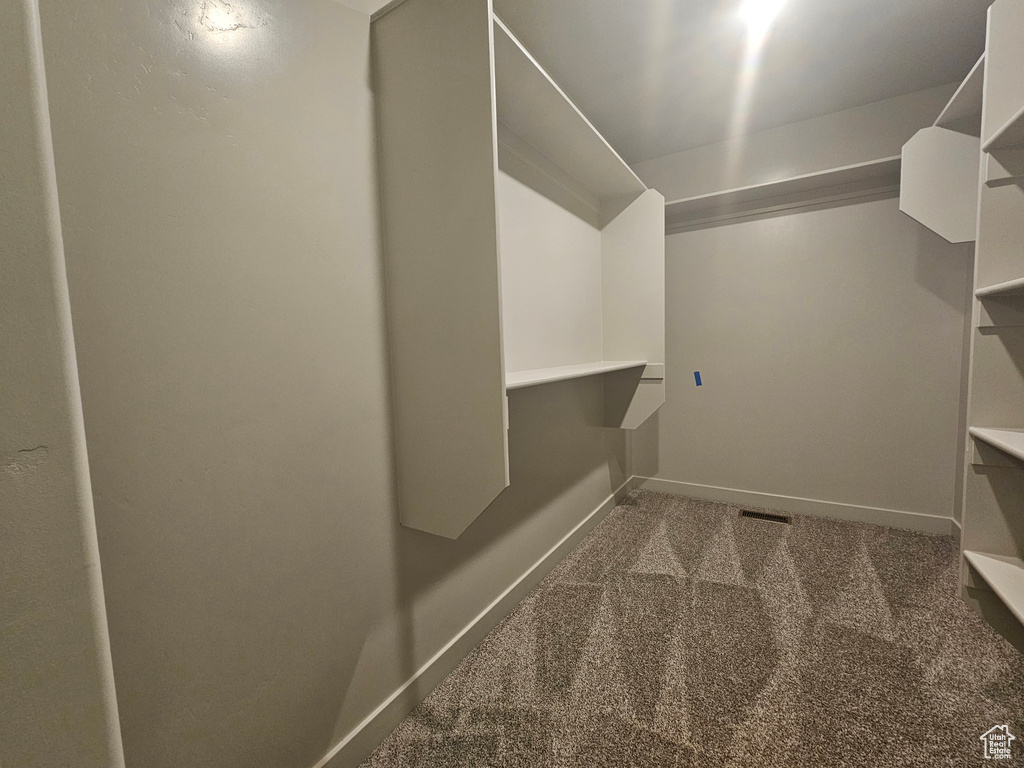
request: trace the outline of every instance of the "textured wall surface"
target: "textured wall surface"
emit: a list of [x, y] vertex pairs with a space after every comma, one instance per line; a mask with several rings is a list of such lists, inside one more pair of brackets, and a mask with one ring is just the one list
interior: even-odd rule
[[0, 5], [0, 146], [0, 360], [0, 623], [3, 646], [0, 663], [0, 765], [12, 768], [54, 766], [113, 768], [123, 765], [102, 592], [58, 214], [37, 7], [33, 0], [13, 0]]
[[[669, 236], [667, 248], [667, 401], [655, 419], [639, 431], [636, 441], [636, 474], [702, 485], [950, 517], [954, 507], [954, 480], [961, 451], [957, 440], [966, 291], [972, 266], [970, 245], [953, 246], [899, 212], [893, 198], [705, 229]], [[702, 387], [695, 386], [693, 371], [701, 371]]]
[[[330, 0], [121, 3], [110, 0], [44, 0], [43, 27], [70, 288], [126, 761], [129, 768], [297, 768], [313, 765], [388, 698], [628, 477], [624, 432], [602, 429], [601, 381], [555, 385], [510, 396], [510, 486], [456, 542], [399, 527], [394, 509], [367, 17]], [[357, 752], [385, 734], [371, 730]]]

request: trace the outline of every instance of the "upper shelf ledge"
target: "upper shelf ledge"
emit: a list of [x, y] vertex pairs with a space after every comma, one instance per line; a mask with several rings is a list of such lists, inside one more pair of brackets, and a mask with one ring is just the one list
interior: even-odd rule
[[980, 299], [1001, 296], [1012, 296], [1020, 294], [1024, 294], [1024, 277], [1011, 280], [980, 288], [975, 291], [975, 296]]
[[1002, 125], [982, 147], [983, 151], [987, 153], [999, 150], [1024, 147], [1024, 105], [1006, 122]]
[[1018, 620], [1024, 623], [1024, 561], [1019, 558], [992, 555], [973, 551], [964, 551], [965, 558], [991, 588]]
[[806, 205], [810, 198], [822, 198], [822, 201], [847, 198], [898, 189], [901, 165], [901, 156], [893, 156], [802, 175], [780, 180], [675, 200], [666, 203], [666, 232], [672, 232], [764, 213], [780, 211]]
[[1012, 431], [1014, 430], [970, 427], [969, 432], [971, 436], [997, 448], [1013, 457], [1024, 461], [1024, 432]]
[[511, 390], [594, 375], [647, 366], [646, 361], [601, 361], [597, 362], [563, 366], [506, 373], [506, 389]]
[[629, 197], [636, 198], [646, 190], [645, 185], [498, 17], [493, 16], [496, 105], [498, 122], [505, 126], [579, 184], [599, 202]]

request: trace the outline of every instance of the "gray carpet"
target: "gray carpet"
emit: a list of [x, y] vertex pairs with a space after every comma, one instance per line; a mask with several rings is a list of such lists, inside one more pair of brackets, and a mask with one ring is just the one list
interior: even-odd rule
[[979, 736], [994, 725], [1008, 724], [1017, 740], [1010, 765], [1024, 764], [1024, 659], [957, 598], [958, 551], [952, 539], [887, 528], [797, 516], [789, 526], [738, 518], [738, 507], [636, 490], [601, 523], [464, 661], [363, 764], [364, 768], [512, 766], [566, 768], [692, 766], [986, 766]]

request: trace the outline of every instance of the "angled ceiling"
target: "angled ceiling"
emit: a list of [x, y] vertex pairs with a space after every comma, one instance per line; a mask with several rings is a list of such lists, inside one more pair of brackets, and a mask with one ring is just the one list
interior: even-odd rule
[[[746, 29], [735, 14], [740, 0], [494, 0], [495, 11], [630, 164], [725, 139], [729, 132], [746, 45]], [[984, 49], [985, 13], [992, 0], [788, 0], [764, 45], [744, 132], [758, 131], [962, 79]]]

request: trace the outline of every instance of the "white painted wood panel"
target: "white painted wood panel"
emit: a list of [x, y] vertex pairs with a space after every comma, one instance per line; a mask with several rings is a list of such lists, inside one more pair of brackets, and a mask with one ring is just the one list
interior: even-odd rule
[[[663, 196], [655, 190], [647, 190], [602, 230], [604, 354], [607, 359], [642, 358], [654, 364], [665, 364], [665, 241], [664, 234], [665, 204]], [[606, 378], [606, 417], [608, 426], [635, 429], [665, 402], [665, 381], [653, 378], [636, 381], [626, 376]]]
[[1015, 279], [992, 285], [979, 288], [975, 291], [975, 295], [979, 298], [986, 298], [1003, 295], [1006, 296], [1024, 295], [1024, 277]]
[[1024, 277], [1024, 198], [1024, 188], [1015, 184], [992, 186], [982, 184], [980, 188], [979, 199], [976, 288], [983, 288], [1002, 283], [1007, 283]]
[[388, 306], [393, 407], [400, 511], [403, 524], [451, 538], [457, 537], [508, 484], [495, 176], [496, 154], [490, 3], [477, 0], [409, 0], [372, 24], [376, 98], [378, 113], [381, 195]]
[[969, 434], [976, 439], [981, 440], [993, 446], [1018, 459], [1024, 460], [1024, 432], [1002, 429], [993, 429], [970, 427]]
[[641, 194], [646, 187], [552, 79], [546, 73], [499, 19], [495, 18], [496, 95], [498, 119], [579, 182], [596, 197], [602, 199]]
[[[1006, 149], [1024, 141], [1024, 127], [1019, 120], [1024, 102], [1024, 82], [1019, 75], [1024, 65], [1024, 4], [1018, 0], [999, 0], [990, 8], [986, 51], [981, 140], [986, 156], [979, 186], [978, 229], [976, 250], [974, 318], [976, 326], [972, 336], [968, 413], [973, 449], [966, 456], [962, 545], [964, 556], [977, 573], [964, 569], [964, 597], [976, 604], [995, 629], [1024, 649], [1024, 633], [1018, 622], [1024, 617], [1024, 573], [1020, 559], [1024, 551], [1024, 476], [1018, 463], [1024, 454], [1024, 372], [1024, 315], [1021, 311], [1020, 295], [1024, 271], [1024, 190], [1014, 181], [1020, 170], [1020, 150]], [[999, 603], [978, 597], [979, 574], [1017, 618], [1008, 622], [991, 609]]]
[[594, 227], [509, 175], [498, 172], [498, 206], [500, 226], [503, 319], [506, 371], [520, 371], [586, 363], [608, 359], [642, 359], [637, 353], [610, 358], [604, 354], [602, 338], [602, 286], [601, 233]]
[[982, 131], [982, 145], [986, 152], [1024, 143], [1024, 79], [1020, 76], [1024, 68], [1024, 4], [1019, 0], [999, 0], [989, 8], [984, 100], [985, 104]]
[[666, 205], [666, 232], [672, 234], [699, 225], [718, 222], [806, 205], [807, 200], [844, 199], [895, 189], [899, 186], [900, 157], [886, 157], [870, 161], [758, 184], [669, 201]]
[[664, 197], [655, 190], [648, 190], [601, 231], [601, 254], [603, 269], [604, 354], [606, 359], [642, 358], [654, 363], [664, 363], [665, 315], [665, 240], [663, 235]]
[[1024, 559], [1008, 557], [996, 557], [973, 551], [964, 551], [964, 557], [970, 563], [1019, 621], [1024, 622]]
[[980, 148], [978, 139], [966, 134], [934, 126], [920, 130], [903, 148], [900, 194], [900, 210], [952, 243], [970, 242], [976, 239]]

